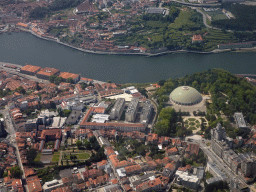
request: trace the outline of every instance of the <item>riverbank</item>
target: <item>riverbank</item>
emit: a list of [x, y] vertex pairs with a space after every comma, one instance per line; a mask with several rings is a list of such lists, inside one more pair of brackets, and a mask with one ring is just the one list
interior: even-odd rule
[[[156, 53], [147, 53], [143, 52], [137, 53], [131, 53], [109, 52], [95, 51], [83, 49], [60, 41], [57, 37], [53, 39], [51, 38], [43, 37], [37, 34], [31, 30], [22, 28], [20, 27], [15, 28], [18, 29], [23, 32], [27, 32], [41, 39], [42, 39], [55, 42], [60, 44], [86, 53], [104, 55], [113, 55], [134, 56], [138, 55], [139, 56], [154, 57], [168, 54], [185, 53], [205, 54], [219, 53], [224, 52], [228, 52], [233, 50], [229, 49], [223, 50], [217, 49], [207, 52], [201, 51], [197, 51], [181, 50], [167, 51]], [[17, 32], [19, 31], [14, 31]]]

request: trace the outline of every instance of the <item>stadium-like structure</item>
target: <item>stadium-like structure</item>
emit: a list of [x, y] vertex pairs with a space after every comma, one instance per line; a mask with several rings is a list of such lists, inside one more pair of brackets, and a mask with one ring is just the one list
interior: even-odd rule
[[202, 101], [202, 97], [200, 93], [194, 88], [187, 86], [180, 86], [173, 90], [170, 95], [170, 100], [175, 103], [179, 105], [194, 105], [201, 102]]

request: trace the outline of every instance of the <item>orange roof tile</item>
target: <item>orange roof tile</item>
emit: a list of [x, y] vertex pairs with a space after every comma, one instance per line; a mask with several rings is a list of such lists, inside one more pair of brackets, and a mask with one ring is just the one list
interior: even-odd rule
[[37, 71], [37, 75], [42, 75], [47, 76], [51, 77], [49, 76], [54, 75], [60, 72], [60, 70], [58, 69], [46, 67], [46, 68], [41, 69], [38, 73]]
[[38, 66], [34, 66], [32, 65], [26, 64], [25, 66], [20, 69], [20, 70], [32, 72], [34, 73], [40, 70], [42, 68]]
[[64, 79], [70, 78], [75, 79], [79, 77], [80, 75], [67, 72], [61, 72], [59, 76], [63, 78]]

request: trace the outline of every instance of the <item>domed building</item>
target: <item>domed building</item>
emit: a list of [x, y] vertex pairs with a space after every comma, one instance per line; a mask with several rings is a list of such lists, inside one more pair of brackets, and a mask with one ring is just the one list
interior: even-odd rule
[[181, 105], [193, 105], [201, 102], [202, 101], [202, 97], [200, 93], [194, 88], [187, 86], [180, 86], [172, 91], [170, 95], [170, 100], [175, 103]]

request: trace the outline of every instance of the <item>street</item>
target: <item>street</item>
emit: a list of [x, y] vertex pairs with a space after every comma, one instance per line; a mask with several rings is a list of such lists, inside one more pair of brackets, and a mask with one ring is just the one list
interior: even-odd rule
[[225, 173], [229, 180], [228, 182], [232, 181], [230, 180], [235, 178], [237, 179], [242, 183], [245, 185], [247, 185], [246, 184], [240, 176], [232, 172], [231, 170], [222, 159], [213, 152], [210, 146], [206, 146], [208, 145], [204, 144], [210, 142], [210, 140], [205, 140], [204, 138], [204, 142], [202, 138], [197, 138], [199, 139], [194, 140], [194, 142], [199, 144], [202, 150], [209, 159], [207, 159], [213, 161], [220, 170]]
[[[15, 139], [15, 130], [13, 125], [12, 120], [8, 111], [8, 106], [6, 106], [6, 109], [0, 111], [3, 115], [5, 119], [6, 126], [6, 130], [8, 133], [8, 135], [6, 139], [9, 140], [11, 145], [16, 148], [16, 155], [18, 162], [18, 164], [23, 173], [22, 178], [23, 181], [25, 181], [25, 179], [26, 179], [24, 170], [22, 162], [21, 162], [19, 150]], [[27, 185], [24, 185], [24, 186], [26, 190], [27, 192], [28, 190]]]
[[[41, 83], [45, 83], [49, 84], [49, 81], [47, 80], [40, 79], [35, 76], [28, 75], [20, 73], [20, 72], [15, 69], [9, 68], [3, 66], [4, 64], [8, 64], [10, 63], [6, 63], [0, 62], [0, 71], [1, 69], [8, 72], [19, 76], [27, 79]], [[17, 66], [19, 66], [18, 64]]]

